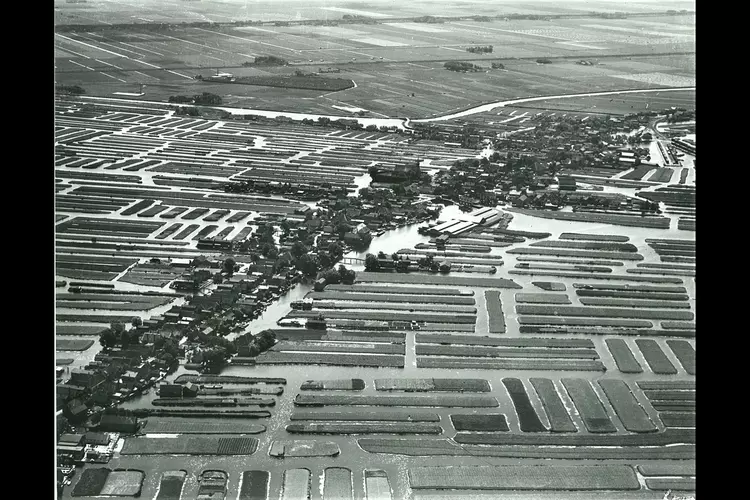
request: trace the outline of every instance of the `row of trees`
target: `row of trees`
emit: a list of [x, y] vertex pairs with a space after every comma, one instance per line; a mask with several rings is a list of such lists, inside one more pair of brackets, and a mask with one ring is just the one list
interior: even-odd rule
[[452, 71], [461, 72], [466, 72], [468, 71], [473, 72], [480, 71], [481, 67], [468, 62], [460, 61], [448, 61], [444, 64], [444, 68]]
[[203, 92], [202, 94], [191, 96], [180, 95], [170, 96], [167, 102], [174, 103], [180, 103], [201, 105], [214, 106], [223, 104], [220, 96], [207, 92]]
[[470, 47], [466, 48], [466, 51], [472, 53], [491, 53], [493, 52], [493, 48], [492, 44], [487, 46], [478, 46]]

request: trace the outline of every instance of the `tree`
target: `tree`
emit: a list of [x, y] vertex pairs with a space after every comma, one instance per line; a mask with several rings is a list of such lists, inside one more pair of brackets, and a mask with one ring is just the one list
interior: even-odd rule
[[105, 348], [110, 348], [114, 346], [117, 342], [117, 338], [111, 329], [105, 329], [101, 334], [99, 340], [101, 346]]
[[344, 249], [343, 245], [339, 242], [331, 242], [328, 246], [328, 252], [331, 256], [334, 261], [339, 260], [343, 255]]
[[113, 322], [110, 324], [110, 328], [117, 338], [118, 337], [119, 337], [126, 329], [125, 325], [121, 322]]
[[232, 257], [226, 258], [223, 263], [223, 269], [227, 274], [231, 275], [234, 273], [236, 264], [235, 260]]
[[341, 277], [338, 271], [334, 269], [330, 269], [321, 273], [319, 277], [326, 279], [326, 284], [339, 284], [341, 281]]
[[296, 268], [308, 276], [314, 276], [317, 272], [319, 268], [320, 263], [317, 256], [309, 254], [305, 254], [297, 259], [296, 264]]
[[298, 259], [309, 252], [309, 249], [301, 242], [297, 241], [292, 245], [291, 250], [292, 255], [297, 259]]
[[131, 321], [132, 326], [137, 328], [138, 327], [142, 326], [143, 322], [142, 318], [138, 316], [134, 316]]
[[380, 269], [380, 265], [378, 259], [375, 255], [367, 253], [365, 260], [365, 270], [373, 272], [373, 271], [377, 271]]

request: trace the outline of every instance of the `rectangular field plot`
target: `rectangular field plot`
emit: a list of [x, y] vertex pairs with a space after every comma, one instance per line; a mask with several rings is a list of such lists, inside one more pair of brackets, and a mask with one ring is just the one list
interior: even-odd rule
[[124, 455], [251, 455], [257, 450], [258, 439], [238, 437], [234, 438], [209, 437], [152, 438], [127, 438], [121, 452]]
[[633, 432], [656, 432], [658, 429], [650, 419], [645, 411], [633, 394], [627, 383], [621, 380], [611, 379], [605, 379], [597, 381], [605, 393], [616, 413], [622, 422], [626, 430]]
[[573, 422], [567, 409], [562, 401], [553, 381], [549, 379], [539, 378], [530, 378], [530, 382], [539, 397], [546, 412], [549, 420], [552, 432], [578, 432], [577, 428]]
[[642, 373], [643, 370], [630, 349], [627, 343], [622, 339], [607, 339], [605, 342], [613, 357], [619, 371], [623, 373]]
[[497, 431], [509, 431], [508, 423], [504, 414], [451, 414], [450, 417], [452, 424], [457, 431], [480, 431], [484, 432]]
[[633, 467], [623, 465], [571, 466], [539, 466], [503, 465], [501, 466], [465, 466], [413, 467], [409, 469], [409, 483], [412, 489], [453, 489], [486, 490], [633, 490], [641, 489]]
[[298, 394], [293, 403], [298, 406], [379, 406], [424, 407], [498, 407], [498, 402], [494, 397], [488, 396], [461, 395], [401, 396], [383, 396], [379, 395], [373, 396], [314, 395]]
[[655, 340], [651, 339], [636, 339], [636, 343], [652, 371], [657, 374], [662, 374], [669, 375], [676, 374], [677, 370]]
[[238, 500], [261, 500], [269, 498], [269, 491], [270, 473], [267, 471], [254, 470], [243, 472], [241, 480], [242, 485], [239, 493]]
[[588, 431], [594, 433], [612, 433], [617, 431], [595, 391], [588, 381], [584, 379], [562, 379], [562, 383], [576, 407]]
[[353, 494], [352, 473], [350, 469], [341, 467], [327, 467], [324, 472], [323, 498], [335, 500], [353, 500]]
[[159, 492], [155, 498], [155, 500], [180, 500], [181, 495], [186, 476], [187, 474], [185, 470], [181, 470], [177, 471], [167, 471], [162, 474], [159, 486]]
[[539, 418], [520, 379], [514, 378], [506, 378], [502, 380], [510, 396], [518, 416], [521, 432], [543, 432], [548, 430]]
[[425, 379], [375, 379], [375, 386], [377, 391], [394, 391], [417, 392], [490, 392], [490, 386], [486, 379], [433, 379], [427, 378]]

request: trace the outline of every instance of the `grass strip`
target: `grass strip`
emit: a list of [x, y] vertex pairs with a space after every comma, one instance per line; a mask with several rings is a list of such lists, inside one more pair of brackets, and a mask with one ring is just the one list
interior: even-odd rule
[[679, 444], [666, 447], [644, 447], [634, 446], [625, 448], [603, 447], [589, 447], [576, 444], [564, 447], [555, 447], [531, 445], [525, 446], [495, 446], [464, 444], [458, 445], [447, 439], [433, 439], [429, 440], [404, 438], [387, 439], [379, 438], [363, 438], [358, 440], [359, 445], [365, 452], [415, 456], [487, 456], [492, 457], [579, 460], [628, 460], [632, 461], [655, 460], [691, 460], [695, 458], [695, 446], [691, 444]]
[[695, 330], [696, 324], [692, 322], [667, 321], [666, 321], [662, 321], [661, 324], [662, 328], [667, 329], [676, 329], [674, 330], [686, 329]]
[[56, 339], [56, 351], [84, 351], [91, 347], [94, 343], [94, 340], [86, 339]]
[[404, 356], [400, 355], [377, 355], [355, 354], [332, 354], [310, 353], [298, 353], [286, 352], [268, 351], [256, 357], [256, 364], [305, 364], [316, 365], [349, 366], [394, 367], [404, 367]]
[[643, 299], [669, 301], [685, 301], [689, 300], [689, 296], [686, 294], [664, 293], [656, 292], [626, 291], [612, 290], [590, 290], [581, 289], [576, 290], [576, 294], [581, 297], [608, 297], [620, 299]]
[[314, 380], [310, 380], [303, 383], [299, 389], [304, 390], [363, 390], [365, 386], [365, 382], [361, 379], [339, 379], [335, 380], [322, 380], [318, 381]]
[[420, 407], [498, 407], [498, 402], [494, 397], [477, 395], [431, 395], [427, 396], [399, 395], [376, 395], [372, 396], [346, 395], [320, 395], [298, 394], [293, 403], [298, 406], [387, 406]]
[[420, 313], [425, 312], [453, 313], [460, 314], [476, 314], [477, 310], [475, 307], [440, 304], [424, 303], [420, 304], [398, 303], [382, 303], [341, 301], [331, 302], [316, 301], [314, 306], [316, 310], [322, 310], [323, 314], [328, 314], [332, 310], [331, 314], [336, 314], [338, 310], [366, 311], [375, 310], [403, 311], [416, 312]]
[[653, 326], [652, 322], [646, 320], [628, 319], [594, 318], [570, 317], [538, 316], [518, 316], [518, 322], [522, 325], [533, 324], [554, 325], [577, 326], [607, 327], [630, 328], [649, 328]]
[[685, 287], [679, 286], [668, 286], [646, 285], [624, 284], [614, 284], [604, 283], [586, 284], [574, 283], [573, 287], [577, 289], [594, 290], [612, 290], [635, 291], [657, 292], [672, 293], [686, 293], [687, 291]]
[[604, 241], [624, 243], [629, 241], [629, 237], [620, 235], [587, 234], [579, 233], [562, 233], [559, 237], [559, 239], [564, 240], [573, 240], [596, 241]]
[[493, 290], [486, 290], [484, 294], [488, 316], [488, 321], [489, 333], [494, 334], [501, 334], [506, 332], [506, 325], [499, 291]]
[[500, 413], [493, 414], [451, 414], [450, 417], [452, 424], [457, 431], [481, 431], [485, 432], [498, 431], [510, 431], [505, 415]]
[[638, 490], [640, 486], [635, 472], [631, 466], [623, 465], [590, 465], [580, 466], [544, 465], [501, 465], [497, 466], [429, 466], [408, 468], [409, 482], [412, 489], [513, 490], [554, 491], [585, 490]]
[[669, 412], [661, 412], [659, 417], [664, 425], [669, 428], [680, 427], [694, 428], [696, 425], [696, 417], [694, 413], [680, 412], [673, 413]]
[[377, 391], [391, 391], [422, 392], [438, 391], [455, 392], [490, 392], [490, 387], [488, 382], [483, 379], [440, 379], [426, 378], [420, 379], [416, 378], [406, 379], [375, 379], [375, 386]]
[[390, 288], [392, 294], [348, 292], [328, 291], [328, 286], [324, 292], [311, 292], [305, 297], [320, 300], [362, 301], [379, 303], [382, 302], [390, 303], [417, 304], [421, 303], [438, 304], [463, 305], [471, 306], [476, 304], [474, 298], [469, 296], [458, 296], [420, 295], [414, 294], [400, 295], [398, 288]]
[[695, 462], [691, 463], [653, 463], [638, 465], [636, 470], [646, 477], [670, 477], [691, 476], [695, 476], [696, 472]]
[[543, 349], [533, 348], [512, 348], [496, 347], [474, 346], [450, 346], [421, 344], [417, 344], [415, 349], [417, 356], [423, 355], [446, 356], [482, 357], [503, 358], [546, 358], [565, 359], [569, 358], [580, 359], [598, 359], [599, 357], [595, 349], [548, 348]]
[[636, 339], [636, 344], [640, 350], [652, 371], [656, 374], [663, 374], [668, 375], [677, 374], [677, 370], [662, 350], [656, 341], [652, 339]]
[[519, 421], [520, 428], [522, 432], [544, 432], [548, 430], [540, 420], [528, 396], [521, 380], [516, 378], [504, 378], [502, 382], [506, 388], [513, 402]]
[[637, 384], [642, 390], [696, 390], [696, 383], [693, 381], [638, 381]]
[[439, 422], [440, 418], [439, 414], [420, 411], [412, 411], [408, 410], [400, 411], [383, 411], [372, 409], [366, 411], [356, 410], [331, 412], [325, 411], [303, 410], [295, 410], [290, 417], [291, 421], [306, 420], [329, 421], [381, 421], [385, 422], [389, 421], [398, 422]]
[[141, 430], [142, 433], [149, 434], [258, 434], [266, 431], [266, 426], [259, 424], [236, 420], [230, 421], [208, 421], [204, 419], [174, 418], [150, 418]]
[[405, 346], [402, 344], [390, 344], [355, 342], [320, 342], [310, 341], [304, 342], [280, 341], [271, 350], [282, 352], [291, 351], [331, 352], [352, 353], [381, 354], [405, 354]]
[[530, 247], [555, 248], [562, 248], [588, 250], [597, 250], [617, 252], [637, 252], [637, 247], [631, 243], [623, 243], [607, 241], [570, 241], [548, 240], [536, 242], [529, 244]]
[[642, 275], [636, 275], [630, 274], [626, 275], [604, 274], [586, 274], [575, 272], [539, 270], [516, 269], [510, 269], [507, 274], [513, 274], [520, 275], [562, 277], [574, 279], [599, 279], [638, 282], [667, 283], [683, 283], [683, 280], [677, 277]]
[[267, 500], [269, 497], [268, 487], [270, 479], [270, 473], [267, 471], [254, 470], [252, 471], [245, 471], [243, 472], [241, 481], [242, 485], [239, 493], [238, 500]]
[[608, 328], [586, 327], [545, 326], [544, 325], [534, 326], [522, 325], [519, 329], [519, 333], [532, 334], [565, 334], [588, 335], [612, 335], [645, 336], [695, 337], [695, 330], [675, 330], [641, 329]]
[[285, 430], [291, 434], [442, 434], [442, 426], [429, 423], [397, 423], [312, 423], [290, 424], [286, 426]]
[[[404, 287], [400, 286], [396, 287], [388, 286], [364, 285], [358, 284], [348, 285], [339, 284], [335, 285], [326, 285], [325, 292], [334, 291], [340, 291], [362, 293], [372, 293], [389, 295], [394, 294], [434, 295], [438, 295], [443, 296], [447, 295], [466, 296], [467, 292], [456, 289], [421, 287]], [[474, 295], [473, 290], [467, 295]]]
[[514, 289], [522, 287], [513, 281], [505, 278], [478, 278], [454, 276], [447, 276], [411, 273], [409, 274], [395, 273], [358, 272], [356, 278], [356, 283], [369, 282], [376, 282], [414, 284], [457, 286], [488, 288], [496, 289], [499, 288], [507, 288]]
[[562, 379], [562, 383], [576, 407], [580, 416], [589, 432], [596, 433], [612, 433], [617, 431], [602, 403], [588, 380], [576, 378], [574, 379]]
[[656, 401], [689, 401], [693, 402], [696, 401], [696, 393], [692, 390], [644, 390], [644, 393], [649, 400]]
[[180, 500], [181, 494], [187, 473], [184, 469], [177, 471], [167, 471], [162, 474], [158, 489], [158, 493], [154, 500]]
[[520, 314], [543, 315], [582, 317], [598, 317], [640, 319], [690, 320], [694, 319], [694, 313], [687, 311], [636, 310], [632, 310], [627, 308], [599, 308], [572, 306], [550, 305], [527, 305], [521, 304], [516, 306], [516, 311]]
[[310, 497], [310, 482], [311, 474], [310, 470], [302, 468], [296, 469], [288, 469], [284, 471], [283, 478], [281, 496], [281, 500], [308, 500]]
[[556, 248], [528, 247], [520, 247], [507, 250], [507, 254], [530, 255], [540, 255], [587, 258], [592, 259], [611, 259], [616, 260], [639, 261], [645, 259], [642, 255], [632, 252], [618, 252], [591, 250], [580, 250]]
[[619, 446], [628, 447], [663, 446], [677, 444], [695, 444], [696, 438], [695, 429], [668, 429], [663, 432], [653, 433], [627, 434], [612, 434], [608, 435], [596, 434], [522, 434], [466, 433], [457, 433], [454, 439], [457, 443], [466, 444], [473, 444], [513, 446], [517, 445], [538, 446]]
[[[353, 311], [329, 310], [324, 311], [324, 317], [331, 320], [339, 319], [360, 320], [387, 321], [422, 321], [431, 323], [446, 324], [474, 324], [476, 321], [476, 314], [437, 314], [421, 312], [386, 312], [360, 309]], [[308, 311], [294, 310], [285, 317], [290, 318], [305, 318], [316, 317], [321, 311]], [[665, 318], [668, 319], [685, 319], [683, 318]]]
[[605, 342], [616, 364], [619, 371], [623, 373], [642, 373], [643, 369], [638, 362], [627, 344], [623, 339], [606, 339]]
[[547, 414], [552, 432], [579, 432], [571, 418], [552, 380], [544, 378], [531, 378], [530, 382], [537, 393]]
[[341, 467], [327, 467], [324, 471], [323, 499], [328, 500], [353, 500], [353, 493], [352, 474], [350, 469]]
[[649, 478], [645, 479], [646, 487], [650, 490], [674, 492], [685, 491], [689, 491], [691, 492], [696, 490], [696, 480], [693, 478]]
[[531, 283], [534, 285], [546, 291], [566, 291], [566, 284], [559, 282], [546, 282], [536, 281]]
[[613, 408], [626, 430], [633, 432], [655, 432], [659, 429], [651, 420], [648, 415], [633, 394], [630, 388], [626, 382], [616, 379], [602, 379], [597, 382], [603, 390]]
[[667, 340], [666, 342], [677, 358], [687, 373], [694, 376], [696, 367], [695, 362], [695, 349], [688, 341], [682, 340]]
[[111, 472], [111, 470], [107, 468], [90, 468], [83, 471], [71, 494], [74, 497], [83, 497], [96, 496], [100, 494], [106, 482], [107, 478]]
[[340, 455], [340, 448], [336, 443], [328, 441], [300, 440], [276, 440], [272, 442], [269, 451], [269, 455], [278, 458], [324, 457], [333, 457]]
[[430, 356], [428, 357], [417, 357], [417, 367], [421, 368], [474, 369], [523, 370], [547, 370], [554, 371], [558, 370], [569, 371], [607, 371], [601, 361], [578, 359], [573, 360], [559, 359], [491, 359], [463, 358], [457, 357], [443, 358]]
[[695, 413], [696, 406], [695, 402], [687, 401], [650, 401], [654, 409], [660, 412], [684, 412]]
[[540, 293], [515, 293], [515, 299], [517, 303], [526, 303], [549, 304], [572, 304], [567, 294], [547, 293], [548, 294]]
[[636, 299], [604, 298], [593, 297], [580, 297], [581, 304], [589, 306], [627, 307], [636, 308], [649, 308], [672, 309], [690, 309], [690, 304], [686, 302], [667, 301], [644, 299], [646, 300]]
[[199, 384], [261, 384], [286, 385], [287, 382], [285, 378], [270, 377], [250, 377], [236, 376], [212, 375], [182, 374], [175, 379], [175, 383], [182, 384], [192, 383]]
[[594, 348], [595, 346], [592, 340], [588, 339], [569, 339], [547, 338], [506, 338], [486, 337], [466, 335], [426, 334], [419, 333], [415, 335], [415, 340], [417, 344], [426, 344], [430, 343], [434, 344], [457, 345], [455, 344], [518, 347], [566, 348]]
[[392, 492], [387, 473], [382, 470], [365, 470], [364, 472], [366, 500], [392, 500]]

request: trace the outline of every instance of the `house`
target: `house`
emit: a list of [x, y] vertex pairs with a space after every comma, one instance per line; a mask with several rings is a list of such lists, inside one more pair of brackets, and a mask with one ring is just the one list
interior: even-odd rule
[[104, 381], [105, 377], [99, 373], [86, 370], [72, 370], [69, 382], [70, 384], [83, 387], [90, 390], [100, 383]]
[[132, 416], [115, 415], [109, 414], [104, 414], [101, 418], [98, 427], [98, 432], [108, 432], [135, 433], [138, 429], [138, 422], [136, 417]]
[[64, 434], [59, 438], [58, 443], [59, 445], [78, 446], [85, 446], [86, 442], [84, 434]]
[[110, 442], [110, 437], [108, 434], [95, 432], [85, 432], [85, 445], [102, 446], [107, 446]]
[[576, 187], [576, 183], [575, 178], [569, 176], [559, 176], [558, 179], [559, 190], [566, 190], [575, 191], [577, 186]]

